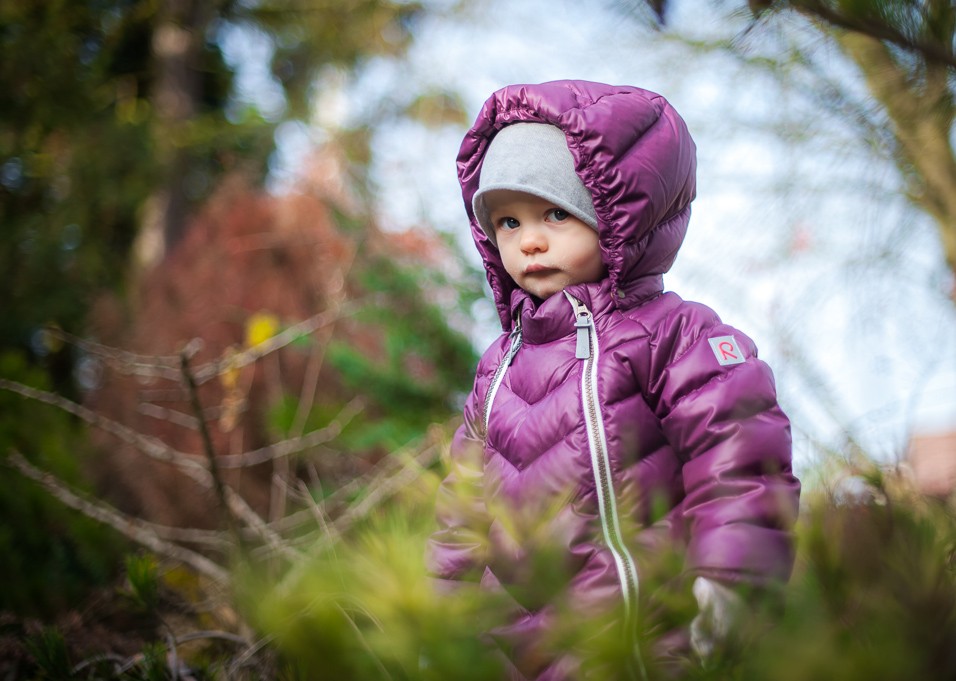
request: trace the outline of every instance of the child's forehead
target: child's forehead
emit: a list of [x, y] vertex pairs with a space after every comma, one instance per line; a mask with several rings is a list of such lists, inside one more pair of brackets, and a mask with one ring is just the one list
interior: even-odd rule
[[502, 189], [498, 189], [487, 192], [484, 196], [485, 205], [490, 212], [538, 208], [551, 206], [552, 202], [534, 194], [518, 190]]

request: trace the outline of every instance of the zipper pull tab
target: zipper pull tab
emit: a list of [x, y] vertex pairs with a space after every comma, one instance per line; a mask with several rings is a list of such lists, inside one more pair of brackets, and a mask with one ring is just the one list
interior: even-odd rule
[[575, 355], [577, 359], [589, 359], [591, 356], [590, 331], [593, 325], [592, 315], [585, 304], [571, 295], [567, 291], [563, 291], [565, 296], [574, 309], [576, 334], [576, 350]]
[[517, 322], [515, 327], [510, 334], [511, 344], [507, 358], [507, 364], [510, 366], [514, 360], [514, 358], [520, 347], [522, 342], [521, 329], [520, 321]]
[[575, 325], [576, 331], [576, 359], [587, 359], [591, 357], [590, 336], [590, 330], [592, 326], [592, 321], [590, 312], [582, 305], [576, 311]]

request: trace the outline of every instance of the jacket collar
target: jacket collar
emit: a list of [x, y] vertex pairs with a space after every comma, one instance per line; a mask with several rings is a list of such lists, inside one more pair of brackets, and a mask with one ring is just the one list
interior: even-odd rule
[[[512, 319], [520, 319], [522, 330], [522, 343], [538, 345], [554, 341], [575, 333], [574, 312], [565, 295], [558, 292], [543, 301], [516, 287], [511, 296]], [[597, 319], [614, 309], [610, 280], [606, 278], [598, 282], [572, 285], [566, 288], [567, 293], [584, 303]]]

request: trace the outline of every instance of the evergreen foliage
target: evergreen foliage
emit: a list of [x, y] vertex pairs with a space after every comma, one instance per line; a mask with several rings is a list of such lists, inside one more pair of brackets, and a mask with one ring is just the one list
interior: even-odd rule
[[[367, 0], [317, 5], [303, 0], [204, 3], [143, 0], [91, 0], [31, 3], [0, 1], [0, 191], [0, 270], [5, 273], [5, 292], [0, 320], [0, 349], [19, 349], [53, 369], [58, 388], [71, 388], [71, 357], [55, 357], [36, 340], [47, 323], [80, 334], [89, 304], [102, 291], [123, 292], [135, 271], [132, 248], [161, 197], [175, 197], [184, 206], [167, 236], [184, 234], [190, 216], [229, 173], [242, 172], [258, 183], [266, 174], [276, 126], [284, 120], [306, 115], [316, 74], [325, 66], [349, 67], [374, 54], [395, 54], [403, 48], [418, 8], [414, 3]], [[267, 118], [235, 88], [240, 64], [225, 57], [226, 37], [245, 31], [264, 37], [273, 49], [271, 65], [287, 105]], [[177, 25], [194, 47], [174, 83], [158, 46], [170, 25]], [[171, 87], [189, 114], [176, 120], [165, 109]]]
[[[107, 309], [108, 331], [119, 337], [128, 318], [137, 318], [143, 283], [150, 277], [133, 255], [149, 224], [164, 219], [167, 253], [227, 176], [242, 175], [249, 186], [261, 183], [268, 170], [277, 125], [308, 113], [317, 74], [324, 68], [350, 68], [375, 55], [396, 54], [405, 48], [419, 5], [381, 0], [318, 4], [304, 0], [200, 2], [165, 0], [91, 0], [30, 3], [0, 0], [0, 201], [0, 269], [5, 275], [0, 305], [0, 378], [51, 390], [74, 400], [89, 399], [103, 366], [59, 334], [89, 334], [91, 308]], [[81, 592], [112, 577], [117, 559], [115, 537], [68, 512], [16, 476], [0, 478], [0, 547], [9, 556], [0, 571], [18, 589], [4, 589], [0, 609], [26, 614], [45, 613], [79, 601]], [[106, 458], [91, 455], [85, 430], [64, 414], [30, 408], [5, 391], [0, 396], [0, 457], [15, 448], [44, 469], [83, 489], [81, 469], [102, 468], [116, 450], [115, 443], [105, 449]], [[271, 68], [283, 102], [279, 109], [262, 112], [254, 96], [237, 89], [242, 63], [228, 54], [229, 39], [256, 36], [269, 45]], [[112, 489], [123, 486], [116, 468], [102, 477]], [[462, 340], [457, 342], [463, 363], [471, 360]], [[178, 202], [179, 208], [157, 212], [157, 205]], [[137, 479], [150, 481], [142, 469]]]
[[[749, 607], [728, 639], [705, 661], [687, 651], [676, 660], [658, 657], [669, 635], [688, 625], [695, 612], [688, 580], [674, 577], [676, 556], [654, 556], [642, 576], [642, 636], [650, 679], [838, 679], [947, 679], [956, 676], [956, 522], [951, 502], [919, 497], [899, 474], [868, 467], [866, 492], [853, 498], [819, 491], [807, 501], [798, 529], [798, 557], [795, 575], [786, 589], [744, 594]], [[510, 618], [494, 594], [464, 587], [452, 594], [435, 592], [422, 572], [421, 556], [429, 527], [423, 508], [407, 495], [403, 504], [380, 516], [344, 543], [311, 559], [293, 582], [253, 591], [259, 627], [276, 635], [278, 649], [307, 679], [333, 668], [340, 679], [394, 678], [399, 679], [502, 678], [493, 645], [484, 634]], [[632, 678], [617, 630], [567, 611], [556, 618], [552, 646], [580, 651], [587, 667], [604, 679]], [[538, 585], [561, 581], [552, 564], [545, 560], [536, 564]]]
[[[0, 612], [11, 611], [33, 616], [49, 616], [82, 600], [92, 587], [105, 585], [115, 578], [124, 544], [112, 533], [97, 523], [65, 508], [35, 486], [26, 484], [6, 468], [0, 475], [0, 556], [0, 582], [9, 586], [0, 590]], [[91, 455], [87, 432], [67, 415], [55, 409], [28, 403], [0, 389], [0, 444], [20, 450], [38, 465], [57, 472], [66, 482], [86, 488], [79, 463], [82, 457]], [[41, 370], [30, 366], [21, 354], [10, 351], [0, 354], [0, 375], [39, 388], [48, 388], [49, 380]]]

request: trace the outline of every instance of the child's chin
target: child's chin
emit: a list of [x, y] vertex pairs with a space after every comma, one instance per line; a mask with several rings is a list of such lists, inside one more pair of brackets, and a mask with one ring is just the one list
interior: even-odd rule
[[531, 288], [527, 290], [536, 297], [542, 300], [544, 300], [560, 292], [562, 289], [543, 288], [539, 287], [540, 288]]
[[526, 279], [522, 288], [536, 297], [544, 300], [563, 290], [567, 282], [554, 282], [544, 281], [542, 276], [538, 281]]

